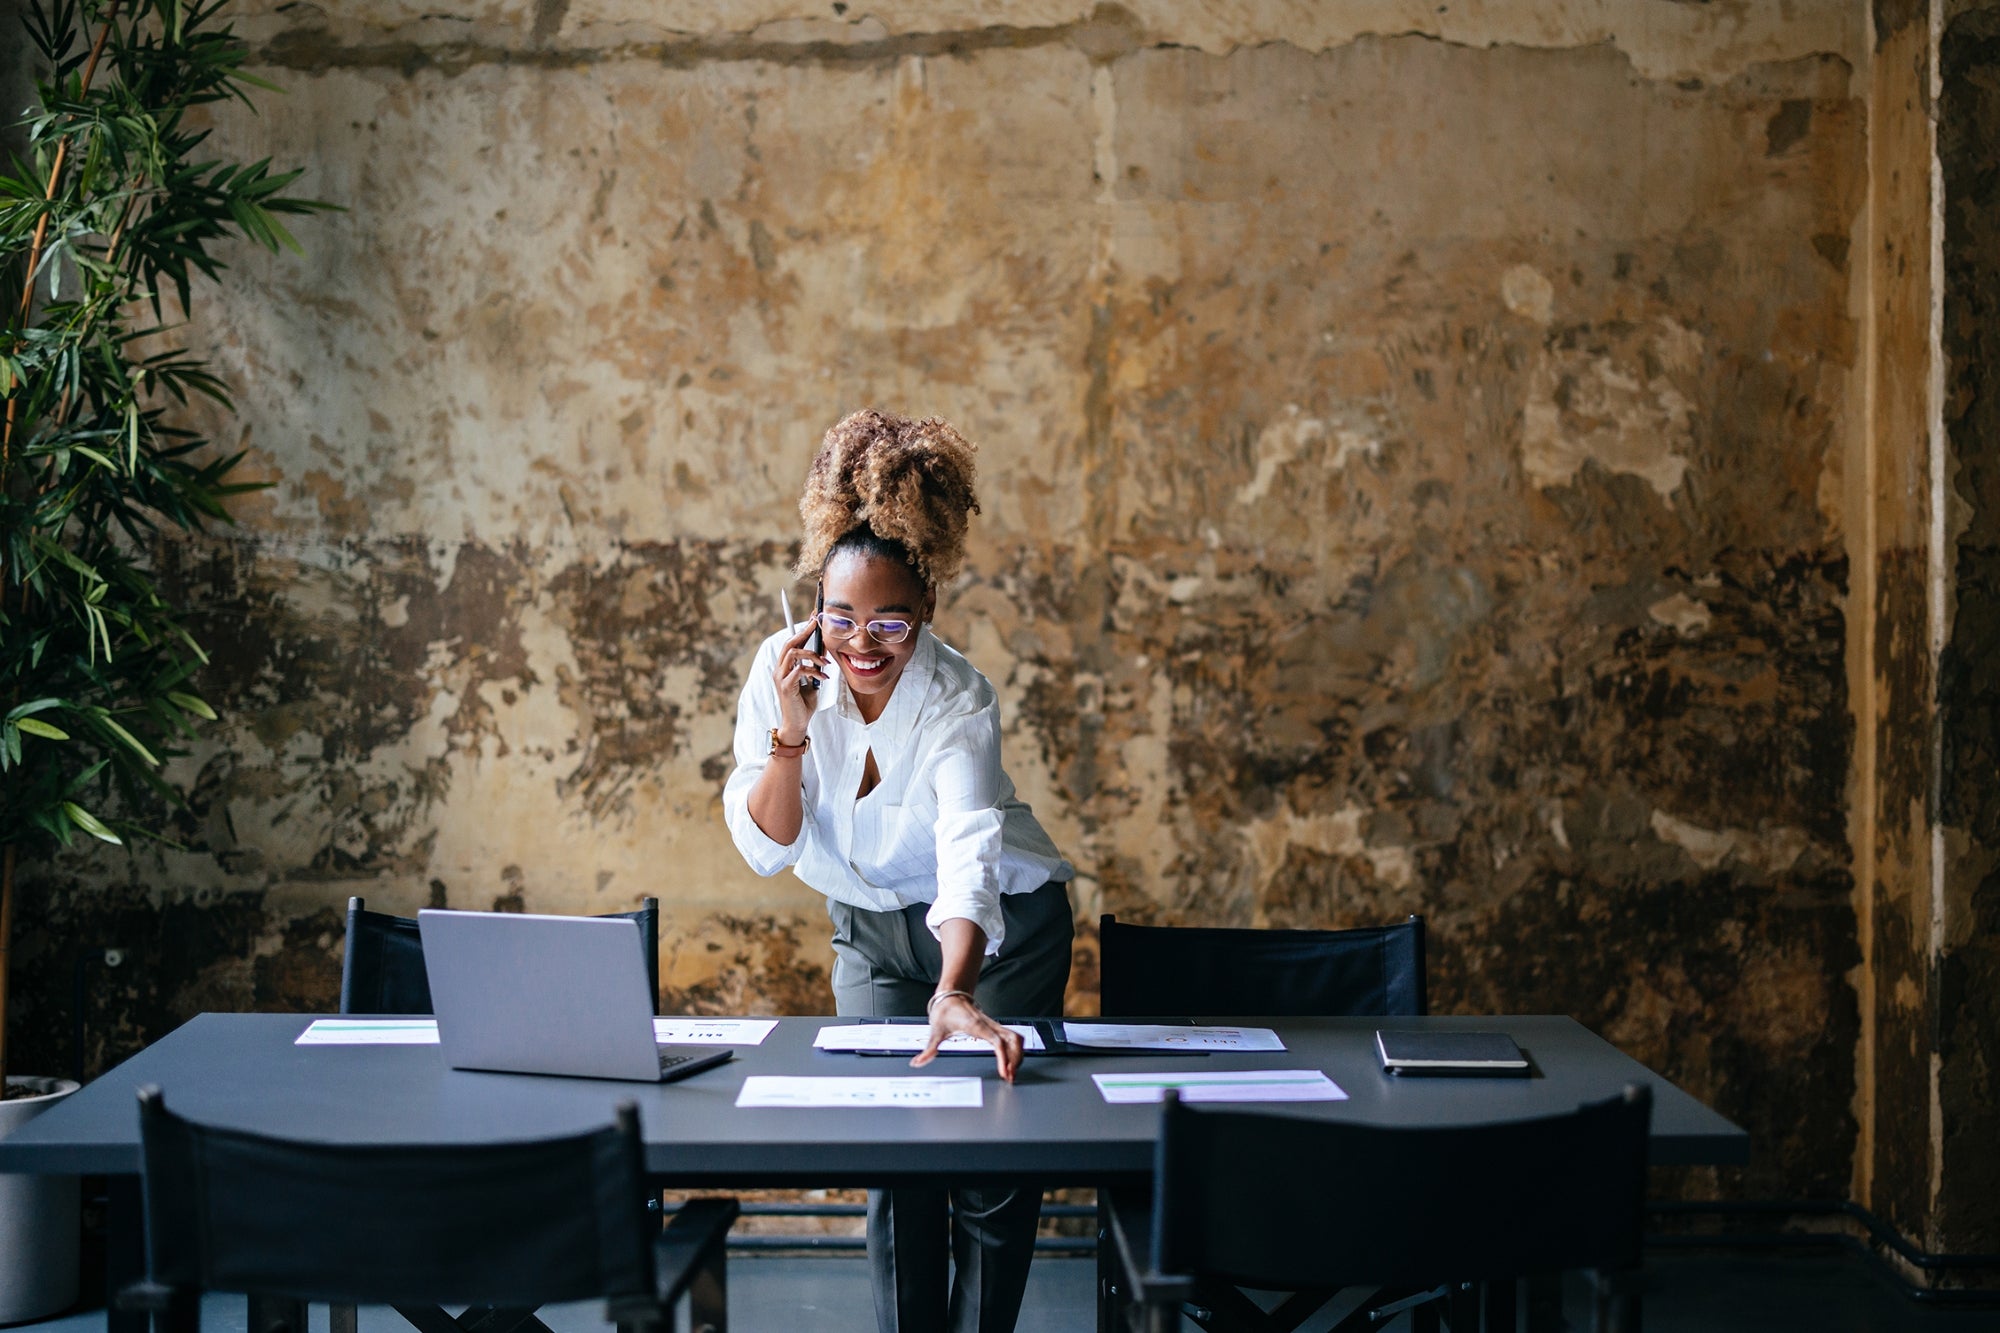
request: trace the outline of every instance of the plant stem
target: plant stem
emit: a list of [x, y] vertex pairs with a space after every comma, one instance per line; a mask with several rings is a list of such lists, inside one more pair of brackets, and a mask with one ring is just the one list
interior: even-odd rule
[[[38, 221], [35, 236], [31, 246], [28, 269], [29, 281], [24, 285], [21, 318], [24, 327], [30, 314], [34, 287], [33, 276], [44, 246], [49, 214], [45, 212]], [[87, 94], [94, 79], [94, 72], [115, 19], [119, 0], [113, 0], [106, 11], [104, 23], [95, 40], [85, 68], [79, 95]], [[66, 136], [58, 143], [45, 192], [45, 202], [53, 202], [64, 166], [70, 141]]]
[[[50, 213], [46, 209], [37, 222], [25, 274], [19, 323], [25, 331], [31, 314], [36, 281], [35, 277], [45, 245]], [[87, 61], [79, 95], [87, 94], [94, 79], [94, 72], [116, 18], [119, 0], [111, 0]], [[16, 424], [17, 397], [10, 397], [7, 403], [4, 430], [0, 430], [0, 477], [4, 477], [11, 455], [11, 446]], [[45, 203], [53, 204], [65, 164], [70, 140], [65, 136], [57, 145], [45, 192]]]

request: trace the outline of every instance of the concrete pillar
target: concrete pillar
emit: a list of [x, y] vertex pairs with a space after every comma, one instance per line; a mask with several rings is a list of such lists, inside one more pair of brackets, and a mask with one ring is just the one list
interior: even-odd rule
[[1941, 426], [1948, 485], [1943, 595], [1950, 610], [1939, 663], [1941, 906], [1933, 963], [1938, 1102], [1933, 1235], [1939, 1249], [2000, 1252], [2000, 1106], [1995, 1080], [2000, 1074], [2000, 679], [1994, 674], [2000, 658], [2000, 181], [1993, 156], [2000, 141], [2000, 3], [1949, 5], [1940, 30], [1937, 146], [1941, 197]]
[[1871, 100], [1870, 409], [1861, 471], [1867, 499], [1851, 537], [1866, 549], [1856, 564], [1854, 652], [1867, 668], [1857, 702], [1857, 890], [1865, 954], [1856, 1197], [1934, 1253], [2000, 1250], [1999, 1119], [1991, 1092], [2000, 1035], [1993, 980], [2000, 977], [2000, 791], [1995, 785], [1994, 649], [2000, 645], [2000, 402], [1993, 385], [2000, 321], [2000, 249], [1995, 249], [1992, 150], [2000, 107], [1991, 82], [2000, 62], [2000, 6], [1932, 3], [1876, 5]]

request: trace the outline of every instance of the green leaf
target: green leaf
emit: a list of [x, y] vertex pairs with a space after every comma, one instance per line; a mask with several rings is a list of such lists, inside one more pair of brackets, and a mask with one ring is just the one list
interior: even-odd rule
[[[104, 662], [109, 663], [114, 656], [107, 623], [103, 612], [97, 605], [86, 605], [84, 609], [91, 638], [90, 659], [93, 664], [97, 661], [96, 644], [102, 641]], [[93, 591], [97, 591], [105, 585], [99, 584]]]
[[17, 720], [13, 725], [23, 732], [52, 740], [60, 741], [71, 739], [70, 734], [53, 725], [36, 718], [29, 717]]
[[301, 256], [305, 255], [303, 248], [270, 210], [260, 208], [256, 210], [269, 235], [273, 237], [275, 242], [271, 247], [274, 251], [280, 246]]
[[210, 660], [208, 655], [200, 644], [184, 626], [174, 625], [171, 630], [195, 656], [202, 665], [208, 665]]
[[56, 837], [62, 846], [66, 848], [72, 845], [71, 833], [72, 823], [58, 810], [37, 810], [34, 815], [33, 824]]
[[148, 765], [157, 767], [160, 761], [134, 736], [114, 719], [107, 715], [102, 715], [97, 718], [99, 723], [111, 732]]
[[195, 696], [176, 691], [169, 691], [166, 697], [186, 712], [192, 713], [209, 721], [218, 721], [216, 712], [205, 701]]
[[75, 826], [94, 837], [114, 845], [123, 845], [123, 841], [95, 816], [74, 802], [66, 801], [62, 805], [63, 812]]

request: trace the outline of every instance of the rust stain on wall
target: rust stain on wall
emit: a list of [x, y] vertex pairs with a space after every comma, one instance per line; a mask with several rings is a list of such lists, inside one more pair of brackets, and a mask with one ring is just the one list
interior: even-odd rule
[[662, 971], [662, 1012], [700, 1014], [825, 1013], [830, 989], [830, 970], [822, 940], [825, 930], [823, 915], [808, 913], [786, 917], [721, 914], [684, 929], [663, 930]]
[[[755, 588], [757, 576], [791, 553], [776, 545], [731, 553], [718, 545], [649, 544], [625, 548], [607, 566], [569, 567], [549, 581], [553, 620], [574, 646], [576, 673], [561, 672], [555, 686], [569, 712], [588, 721], [575, 768], [557, 784], [558, 797], [576, 797], [595, 818], [613, 811], [634, 779], [661, 762], [679, 757], [690, 742], [682, 718], [690, 698], [732, 705], [740, 687], [741, 628], [733, 611], [711, 604], [717, 594], [733, 599], [738, 589]], [[725, 778], [732, 764], [726, 752], [700, 755], [702, 776], [711, 782]]]

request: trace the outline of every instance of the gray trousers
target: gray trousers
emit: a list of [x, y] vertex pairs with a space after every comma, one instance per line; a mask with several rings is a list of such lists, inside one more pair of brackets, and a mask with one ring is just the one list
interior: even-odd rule
[[[868, 1245], [876, 1311], [880, 1333], [1011, 1333], [1025, 1289], [1041, 1202], [1039, 1188], [875, 1189], [868, 1194]], [[861, 1017], [921, 1016], [941, 974], [941, 948], [925, 923], [928, 905], [916, 904], [899, 911], [875, 912], [828, 900], [835, 954], [833, 985], [838, 1015]], [[1030, 893], [1002, 897], [1005, 936], [1000, 955], [986, 959], [976, 985], [976, 1002], [985, 1013], [1000, 1019], [1060, 1015], [1069, 972], [1073, 924], [1066, 883], [1052, 882]], [[956, 1265], [956, 1281], [948, 1283], [948, 1266]]]

